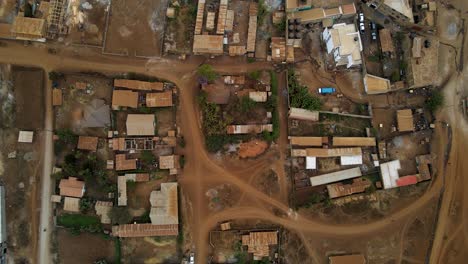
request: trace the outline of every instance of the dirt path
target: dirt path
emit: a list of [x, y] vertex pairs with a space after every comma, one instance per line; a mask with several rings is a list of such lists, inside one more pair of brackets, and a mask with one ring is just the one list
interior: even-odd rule
[[[259, 219], [269, 221], [304, 234], [319, 234], [325, 236], [354, 236], [359, 237], [393, 227], [398, 227], [407, 217], [415, 214], [430, 202], [438, 195], [442, 185], [441, 177], [436, 178], [429, 191], [409, 206], [383, 219], [368, 224], [340, 225], [325, 223], [299, 215], [291, 210], [284, 198], [275, 199], [260, 191], [244, 180], [234, 171], [229, 171], [217, 164], [205, 150], [195, 96], [197, 92], [195, 70], [197, 66], [206, 60], [196, 57], [185, 62], [163, 59], [145, 61], [103, 56], [91, 53], [93, 57], [83, 56], [79, 57], [63, 50], [61, 56], [49, 55], [44, 48], [26, 47], [8, 42], [8, 48], [0, 48], [0, 60], [7, 63], [33, 65], [41, 67], [47, 70], [64, 69], [109, 72], [121, 72], [123, 67], [128, 72], [143, 73], [172, 81], [180, 88], [181, 129], [186, 141], [185, 151], [187, 158], [184, 172], [179, 181], [182, 189], [192, 204], [192, 217], [188, 227], [191, 231], [194, 239], [194, 246], [197, 253], [197, 261], [201, 262], [207, 259], [208, 252], [207, 241], [209, 231], [219, 223], [226, 220], [241, 219]], [[215, 213], [209, 211], [207, 199], [205, 195], [209, 183], [220, 181], [233, 186], [242, 191], [247, 199], [257, 201], [259, 204], [241, 205]], [[245, 72], [268, 67], [263, 63], [244, 64], [238, 63], [225, 65], [215, 65], [215, 69], [219, 71], [232, 74]], [[48, 263], [48, 244], [49, 235], [46, 231], [41, 238], [39, 249], [42, 254], [39, 263]], [[49, 206], [50, 186], [46, 181], [48, 177], [44, 177], [42, 196], [43, 210]], [[285, 149], [285, 143], [284, 116], [282, 116], [283, 122], [281, 126], [280, 149]], [[287, 186], [286, 177], [280, 176], [281, 193], [287, 194]], [[49, 175], [52, 160], [46, 160], [48, 164], [44, 166], [44, 175]], [[50, 217], [41, 217], [41, 227], [48, 225]], [[46, 137], [46, 144], [50, 143], [49, 151], [53, 151], [50, 137]], [[284, 106], [280, 106], [283, 114], [285, 113]], [[283, 153], [281, 159], [283, 163], [285, 158]], [[46, 156], [50, 155], [46, 149]], [[50, 102], [50, 93], [47, 97]]]
[[288, 200], [289, 186], [286, 172], [285, 171], [285, 166], [286, 154], [288, 150], [288, 98], [287, 93], [286, 80], [286, 76], [287, 72], [284, 71], [277, 75], [278, 81], [278, 98], [279, 102], [278, 106], [280, 125], [280, 134], [278, 142], [280, 157], [276, 163], [276, 172], [278, 176], [279, 185], [280, 189], [280, 194], [281, 200], [287, 204]]

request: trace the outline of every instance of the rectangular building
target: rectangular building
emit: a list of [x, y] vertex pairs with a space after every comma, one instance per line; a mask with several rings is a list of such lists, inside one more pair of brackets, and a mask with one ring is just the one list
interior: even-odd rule
[[308, 146], [321, 147], [324, 142], [324, 138], [322, 137], [301, 137], [291, 136], [290, 138], [289, 136], [290, 143], [291, 145], [296, 146]]
[[173, 105], [172, 91], [164, 91], [166, 92], [148, 93], [146, 95], [146, 106], [149, 107], [169, 107]]
[[362, 45], [359, 32], [356, 29], [355, 24], [348, 24], [342, 23], [333, 25], [331, 29], [327, 28], [323, 31], [322, 36], [324, 41], [325, 41], [328, 53], [333, 55], [336, 67], [344, 65], [348, 68], [362, 64], [362, 56], [361, 58]]
[[117, 87], [130, 89], [134, 90], [153, 91], [163, 91], [164, 87], [164, 83], [160, 82], [151, 82], [135, 80], [121, 79], [114, 79], [114, 87]]
[[128, 136], [154, 136], [155, 134], [155, 116], [152, 114], [128, 114], [126, 123], [127, 133]]
[[262, 131], [272, 132], [273, 130], [273, 125], [271, 124], [264, 124], [260, 125], [231, 125], [227, 126], [227, 133], [230, 134], [252, 134], [250, 133], [258, 134], [264, 132]]
[[291, 107], [289, 111], [289, 117], [290, 119], [294, 119], [308, 121], [318, 121], [319, 119], [319, 112], [317, 111], [311, 111], [304, 109]]
[[224, 35], [196, 35], [194, 36], [193, 49], [193, 53], [198, 54], [207, 54], [220, 55], [224, 53], [223, 46]]
[[376, 145], [376, 139], [373, 137], [333, 137], [332, 142], [333, 146], [336, 147], [349, 147], [353, 146], [360, 147], [375, 147]]
[[310, 177], [310, 181], [312, 186], [317, 186], [326, 184], [354, 178], [362, 176], [361, 170], [357, 167], [358, 168], [354, 168], [335, 172], [331, 173], [323, 174], [318, 176]]
[[129, 90], [113, 90], [112, 97], [112, 108], [115, 109], [119, 107], [126, 107], [137, 108], [138, 106], [138, 92], [136, 92]]
[[327, 185], [328, 194], [331, 199], [345, 196], [357, 193], [361, 193], [365, 191], [367, 189], [366, 188], [370, 187], [372, 183], [367, 179], [365, 178], [354, 178], [356, 179], [352, 179], [352, 183], [348, 184], [345, 184], [341, 182], [330, 184]]
[[397, 113], [397, 118], [398, 130], [401, 132], [410, 131], [414, 131], [414, 127], [412, 111], [411, 109], [405, 109], [403, 110], [398, 110]]

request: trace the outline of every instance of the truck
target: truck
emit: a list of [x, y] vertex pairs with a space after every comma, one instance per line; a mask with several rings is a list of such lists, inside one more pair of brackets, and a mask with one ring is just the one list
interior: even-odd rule
[[321, 94], [332, 94], [336, 92], [336, 89], [331, 87], [325, 87], [321, 88], [318, 88], [318, 93]]

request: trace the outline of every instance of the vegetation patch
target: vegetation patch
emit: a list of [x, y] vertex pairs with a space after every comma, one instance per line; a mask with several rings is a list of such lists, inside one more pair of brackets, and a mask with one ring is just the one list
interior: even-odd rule
[[99, 233], [103, 231], [99, 218], [92, 216], [77, 214], [62, 214], [57, 219], [57, 223], [58, 225], [66, 228], [71, 229], [72, 233], [77, 234], [81, 232]]
[[317, 97], [310, 94], [307, 87], [299, 83], [297, 79], [293, 70], [288, 70], [288, 81], [290, 101], [291, 106], [297, 108], [301, 108], [306, 109], [312, 111], [320, 110], [322, 106], [321, 100]]

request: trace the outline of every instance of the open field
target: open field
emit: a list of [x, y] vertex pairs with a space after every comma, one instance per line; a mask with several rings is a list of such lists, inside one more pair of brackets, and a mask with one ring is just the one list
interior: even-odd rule
[[173, 237], [147, 237], [143, 238], [128, 238], [122, 240], [122, 264], [141, 263], [180, 263], [181, 256], [177, 242], [177, 238]]
[[146, 57], [161, 56], [162, 52], [162, 46], [167, 0], [141, 0], [137, 1], [129, 0], [124, 1], [113, 1], [111, 7], [108, 30], [104, 50], [107, 53], [114, 53], [123, 54], [131, 56], [142, 56]]
[[[0, 65], [0, 78], [4, 81], [0, 87], [0, 102], [3, 108], [0, 112], [1, 127], [0, 132], [0, 145], [2, 146], [0, 156], [0, 179], [6, 190], [6, 211], [7, 233], [9, 256], [12, 261], [26, 263], [33, 263], [37, 247], [38, 215], [36, 209], [38, 204], [37, 197], [38, 187], [41, 176], [41, 156], [42, 148], [41, 139], [43, 135], [41, 130], [44, 124], [42, 114], [44, 110], [43, 101], [43, 82], [44, 72], [36, 68], [11, 67], [7, 65]], [[26, 129], [35, 131], [33, 144], [17, 143], [19, 129]], [[8, 158], [9, 154], [16, 152], [16, 158]], [[32, 82], [34, 88], [30, 90]], [[38, 98], [32, 101], [31, 98]]]
[[110, 262], [114, 261], [116, 252], [114, 244], [115, 242], [111, 239], [106, 239], [101, 235], [86, 233], [81, 233], [79, 236], [71, 234], [67, 229], [57, 228], [58, 250], [60, 263], [69, 264], [93, 263], [94, 261], [104, 259]]

